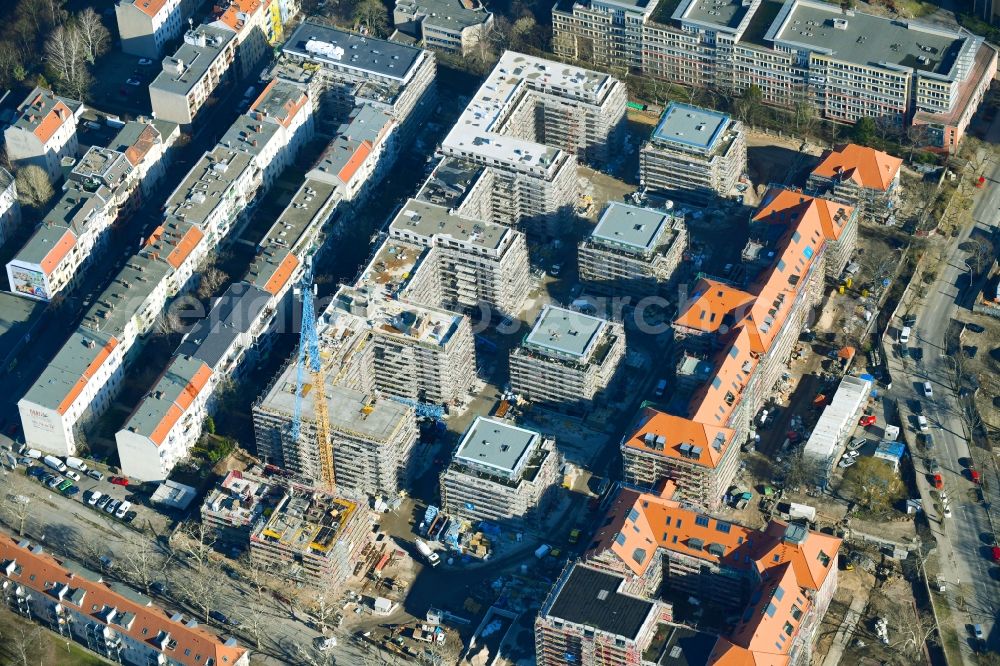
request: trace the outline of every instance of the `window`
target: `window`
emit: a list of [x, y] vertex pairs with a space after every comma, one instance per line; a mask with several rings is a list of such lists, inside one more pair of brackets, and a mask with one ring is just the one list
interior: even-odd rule
[[632, 522], [636, 521], [639, 515], [638, 511], [634, 508], [633, 508], [628, 515], [628, 520]]
[[703, 527], [707, 527], [709, 524], [709, 518], [705, 516], [697, 516], [695, 520], [696, 524]]
[[793, 636], [792, 635], [794, 631], [794, 628], [792, 624], [788, 622], [787, 621], [784, 625], [783, 630], [784, 628], [784, 633], [789, 636]]
[[781, 601], [783, 597], [784, 593], [784, 591], [779, 585], [775, 590], [774, 594], [774, 598], [779, 601]]
[[665, 522], [666, 526], [670, 526], [671, 525], [672, 517], [673, 516], [667, 516]]
[[830, 562], [830, 558], [823, 550], [819, 551], [817, 559], [822, 563], [824, 567], [828, 566]]
[[625, 533], [619, 533], [616, 537], [615, 541], [619, 545], [624, 545], [626, 538], [624, 534]]
[[779, 562], [780, 560], [780, 556], [779, 554], [775, 554], [773, 557], [773, 561], [775, 562]]
[[802, 612], [800, 608], [796, 605], [792, 605], [791, 610], [791, 615], [794, 620], [798, 621], [802, 616]]
[[[731, 525], [725, 522], [717, 521], [716, 524], [715, 529], [720, 532], [725, 533], [729, 533], [731, 529]], [[739, 539], [742, 541], [742, 538]]]
[[769, 603], [764, 612], [770, 617], [774, 617], [776, 611], [776, 607], [773, 603]]

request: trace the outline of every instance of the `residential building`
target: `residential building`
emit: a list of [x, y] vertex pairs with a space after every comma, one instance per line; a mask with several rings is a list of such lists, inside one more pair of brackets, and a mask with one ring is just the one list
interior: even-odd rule
[[58, 183], [62, 178], [62, 158], [75, 158], [79, 149], [77, 135], [78, 118], [84, 110], [83, 104], [57, 95], [44, 88], [36, 87], [16, 109], [14, 121], [4, 129], [4, 141], [7, 157], [14, 170], [30, 165], [38, 166], [46, 173], [52, 183]]
[[250, 652], [233, 638], [223, 639], [194, 619], [155, 606], [150, 599], [72, 561], [56, 559], [41, 547], [0, 533], [0, 593], [4, 606], [24, 619], [41, 625], [113, 662], [127, 664], [170, 663], [182, 666], [205, 666], [209, 665], [248, 666]]
[[372, 533], [371, 527], [372, 521], [367, 505], [290, 481], [286, 487], [284, 496], [265, 519], [255, 523], [250, 538], [250, 552], [268, 567], [273, 574], [291, 581], [325, 589], [341, 589], [352, 575], [355, 563], [363, 559], [361, 553], [371, 541]]
[[235, 35], [231, 30], [200, 25], [184, 33], [184, 42], [176, 52], [163, 60], [161, 72], [148, 87], [154, 117], [186, 126], [192, 124], [197, 113], [217, 88], [227, 77], [234, 60], [236, 44]]
[[880, 222], [885, 221], [893, 216], [898, 205], [900, 192], [899, 177], [902, 160], [875, 149], [855, 144], [848, 144], [824, 153], [823, 159], [809, 176], [808, 187], [826, 198], [859, 208], [862, 215], [867, 219]]
[[815, 197], [786, 188], [774, 188], [766, 192], [752, 218], [751, 227], [758, 227], [751, 234], [769, 235], [769, 231], [782, 230], [789, 227], [798, 227], [803, 219], [809, 217], [818, 219], [825, 243], [825, 267], [827, 277], [831, 280], [839, 279], [856, 250], [859, 221], [858, 209], [852, 205], [844, 204], [825, 198]]
[[531, 235], [557, 236], [562, 233], [568, 211], [578, 204], [577, 159], [596, 165], [610, 161], [622, 145], [626, 92], [620, 81], [608, 75], [514, 52], [505, 52], [442, 143], [442, 151], [446, 156], [483, 166], [484, 189], [489, 192], [489, 215], [475, 216], [512, 226], [522, 224]]
[[[353, 288], [343, 287], [338, 291], [325, 316], [334, 324], [347, 327], [356, 327], [370, 332], [373, 359], [371, 379], [377, 389], [388, 395], [434, 404], [450, 403], [464, 396], [472, 385], [475, 377], [475, 354], [471, 327], [468, 317], [438, 308], [399, 300], [386, 300], [380, 283]], [[377, 269], [382, 256], [380, 252], [373, 261], [372, 267]], [[389, 249], [390, 243], [382, 246], [383, 253]]]
[[718, 510], [739, 468], [739, 443], [735, 442], [736, 432], [729, 428], [708, 425], [665, 413], [651, 407], [642, 408], [636, 424], [628, 430], [621, 443], [623, 462], [623, 480], [629, 485], [650, 490], [660, 485], [664, 479], [670, 479], [676, 488], [676, 498], [698, 505]]
[[433, 107], [436, 91], [434, 84], [436, 63], [432, 52], [396, 42], [360, 35], [305, 20], [292, 33], [282, 47], [282, 57], [274, 72], [278, 76], [307, 84], [322, 108], [338, 122], [345, 122], [355, 106], [367, 102], [390, 113], [403, 136], [410, 137], [419, 130], [420, 124]]
[[260, 67], [276, 45], [283, 41], [284, 35], [283, 29], [284, 23], [298, 13], [298, 3], [294, 0], [230, 0], [220, 5], [216, 5], [213, 16], [214, 20], [207, 24], [215, 28], [228, 29], [236, 34], [236, 57], [240, 79], [246, 78]]
[[335, 186], [342, 200], [346, 202], [355, 201], [359, 204], [365, 200], [371, 189], [377, 185], [395, 160], [397, 149], [396, 133], [397, 123], [388, 111], [368, 103], [362, 103], [355, 107], [347, 121], [337, 129], [335, 136], [314, 168], [306, 175], [310, 178], [326, 182]]
[[509, 422], [491, 418], [477, 417], [463, 437], [448, 466], [441, 474], [440, 482], [443, 510], [450, 516], [462, 518], [476, 524], [483, 521], [509, 528], [539, 525], [541, 518], [557, 501], [555, 496], [561, 459], [553, 440], [544, 437], [539, 432], [516, 426]]
[[639, 666], [644, 663], [644, 652], [651, 646], [659, 624], [672, 620], [672, 606], [661, 601], [633, 594], [623, 589], [625, 581], [623, 576], [586, 565], [580, 562], [573, 562], [563, 571], [535, 618], [535, 661], [540, 666], [562, 666], [569, 664], [584, 666]]
[[[269, 163], [261, 158], [284, 159], [279, 142], [285, 140], [285, 147], [297, 144], [292, 136], [265, 126], [283, 125], [281, 118], [265, 117], [258, 108], [258, 121], [252, 140], [219, 144], [197, 161], [164, 205], [164, 220], [87, 311], [78, 330], [60, 350], [18, 403], [26, 441], [47, 452], [71, 456], [76, 450], [76, 436], [86, 424], [106, 410], [116, 394], [126, 363], [133, 361], [141, 339], [149, 332], [170, 300], [186, 289], [196, 270], [249, 210], [264, 185]], [[282, 259], [274, 282], [267, 281], [262, 289], [273, 294], [286, 289], [297, 263]], [[266, 271], [268, 256], [253, 265]], [[296, 206], [312, 195], [299, 192]], [[312, 125], [290, 123], [305, 133]], [[307, 220], [314, 220], [311, 208], [302, 216]], [[326, 206], [330, 196], [315, 203]], [[273, 242], [269, 242], [266, 249], [273, 250]]]
[[793, 665], [808, 663], [820, 624], [837, 588], [840, 539], [796, 524], [772, 520], [761, 530], [747, 528], [691, 509], [672, 498], [674, 488], [668, 483], [660, 493], [644, 493], [628, 489], [622, 490], [582, 559], [590, 566], [624, 578], [618, 589], [647, 598], [663, 589], [675, 595], [689, 595], [722, 613], [740, 617], [734, 628], [718, 638], [706, 662], [710, 664], [779, 662]]
[[656, 1], [640, 4], [594, 0], [556, 3], [553, 8], [553, 49], [560, 56], [613, 69], [637, 72], [690, 87], [713, 87], [736, 97], [751, 85], [757, 86], [765, 103], [792, 108], [805, 102], [825, 118], [849, 124], [868, 116], [895, 128], [926, 125], [930, 142], [940, 149], [954, 152], [996, 72], [997, 54], [982, 38], [963, 31], [914, 21], [903, 21], [840, 8], [814, 0], [711, 0]]
[[621, 324], [552, 305], [546, 305], [539, 315], [532, 329], [517, 348], [512, 351], [509, 359], [511, 389], [525, 399], [570, 411], [589, 410], [594, 396], [606, 389], [615, 375], [624, 355], [625, 347], [624, 329]]
[[520, 312], [528, 291], [529, 270], [527, 244], [523, 233], [502, 225], [463, 217], [451, 209], [419, 199], [408, 199], [389, 226], [389, 237], [426, 248], [417, 269], [422, 273], [432, 273], [426, 292], [415, 300], [457, 311], [478, 312], [485, 318], [494, 312], [503, 316]]
[[131, 205], [136, 206], [157, 190], [170, 162], [173, 146], [181, 135], [179, 126], [166, 120], [128, 120], [107, 148], [123, 153], [134, 169], [134, 175], [140, 186], [131, 192]]
[[707, 205], [719, 197], [725, 198], [735, 194], [735, 185], [745, 176], [747, 165], [746, 138], [741, 123], [722, 113], [671, 101], [663, 113], [649, 140], [640, 151], [640, 182], [649, 193], [701, 206]]
[[129, 54], [155, 60], [160, 58], [167, 44], [179, 38], [187, 26], [187, 20], [198, 8], [201, 3], [197, 0], [118, 0], [115, 5], [115, 12], [122, 51]]
[[631, 297], [636, 304], [645, 297], [668, 293], [688, 245], [688, 233], [683, 217], [656, 209], [635, 207], [611, 201], [591, 233], [578, 246], [578, 266], [580, 279], [592, 290], [616, 297]]
[[16, 189], [15, 179], [9, 171], [0, 167], [0, 248], [4, 245], [13, 232], [17, 230], [21, 222], [21, 211]]
[[177, 462], [186, 457], [193, 442], [187, 433], [193, 429], [200, 431], [200, 423], [206, 416], [206, 403], [211, 392], [210, 386], [212, 371], [203, 361], [186, 356], [176, 356], [155, 384], [153, 390], [140, 401], [123, 428], [115, 435], [122, 473], [141, 482], [165, 480]]
[[[360, 495], [396, 497], [412, 480], [414, 446], [419, 436], [414, 409], [396, 401], [335, 384], [338, 367], [329, 367], [326, 372], [327, 382], [325, 393], [328, 405], [329, 434], [337, 488]], [[306, 479], [322, 481], [320, 453], [314, 399], [308, 393], [300, 399], [301, 432], [297, 440], [292, 436], [291, 425], [296, 413], [297, 365], [294, 358], [272, 382], [253, 407], [254, 432], [260, 458]]]
[[92, 260], [100, 256], [111, 225], [134, 209], [142, 199], [142, 189], [155, 187], [165, 170], [163, 162], [165, 150], [158, 131], [151, 125], [146, 125], [138, 140], [124, 152], [92, 146], [73, 167], [63, 187], [63, 194], [46, 214], [41, 224], [25, 245], [7, 264], [8, 280], [13, 293], [40, 300], [49, 300], [72, 287]]
[[479, 0], [397, 0], [393, 12], [393, 23], [397, 31], [417, 39], [424, 48], [434, 48], [464, 56], [469, 54], [480, 45], [493, 22], [493, 14], [485, 9]]
[[225, 478], [209, 491], [200, 509], [202, 523], [210, 530], [221, 552], [237, 554], [249, 548], [251, 533], [259, 522], [265, 519], [267, 514], [272, 512], [285, 495], [286, 478], [274, 468], [256, 466], [247, 470], [230, 470]]

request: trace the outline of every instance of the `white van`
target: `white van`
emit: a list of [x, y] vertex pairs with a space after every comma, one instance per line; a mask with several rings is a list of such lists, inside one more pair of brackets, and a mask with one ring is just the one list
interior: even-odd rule
[[66, 458], [66, 465], [70, 468], [84, 473], [88, 471], [88, 467], [84, 461], [78, 458], [70, 456]]
[[910, 341], [911, 329], [909, 326], [904, 326], [901, 330], [899, 337], [899, 343], [906, 344]]
[[67, 469], [66, 465], [57, 457], [50, 455], [46, 455], [43, 459], [44, 464], [57, 471], [61, 473], [65, 472]]

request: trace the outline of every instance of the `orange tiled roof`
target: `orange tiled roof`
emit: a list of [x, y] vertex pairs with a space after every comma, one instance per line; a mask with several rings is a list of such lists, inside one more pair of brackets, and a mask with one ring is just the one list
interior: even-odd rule
[[730, 416], [743, 398], [743, 393], [760, 361], [760, 357], [754, 346], [751, 334], [746, 326], [741, 326], [718, 357], [715, 372], [710, 380], [700, 387], [692, 401], [690, 418], [698, 422], [721, 427], [727, 424]]
[[35, 135], [43, 144], [48, 142], [55, 133], [72, 114], [72, 112], [61, 100], [55, 102], [52, 108], [40, 121], [33, 131]]
[[114, 624], [111, 628], [120, 633], [126, 634], [138, 643], [150, 646], [164, 631], [178, 645], [168, 653], [169, 658], [185, 666], [204, 666], [210, 658], [217, 666], [232, 666], [245, 657], [247, 649], [236, 645], [228, 646], [215, 634], [197, 625], [188, 627], [184, 622], [172, 620], [170, 613], [151, 604], [143, 605], [119, 594], [102, 582], [93, 581], [67, 570], [60, 561], [44, 552], [33, 552], [5, 534], [0, 534], [0, 562], [15, 562], [19, 570], [8, 575], [11, 580], [42, 595], [50, 598], [52, 587], [65, 585], [83, 591], [85, 595], [79, 607], [67, 595], [59, 602], [69, 608], [74, 608], [97, 623], [106, 624], [96, 616], [107, 608], [115, 608], [120, 614], [132, 613], [135, 617], [128, 627]]
[[150, 17], [154, 17], [166, 4], [167, 0], [134, 0], [135, 7]]
[[863, 188], [886, 191], [896, 175], [902, 163], [901, 159], [875, 149], [854, 144], [849, 144], [837, 150], [827, 152], [819, 165], [814, 169], [813, 174], [818, 176], [832, 179], [840, 175], [855, 182]]
[[239, 16], [239, 14], [244, 14], [251, 17], [261, 6], [261, 0], [234, 0], [222, 13], [219, 19], [224, 23], [235, 31], [240, 31], [244, 26], [243, 20]]
[[50, 275], [59, 264], [72, 249], [76, 243], [76, 237], [74, 233], [67, 229], [56, 244], [52, 247], [42, 260], [40, 264], [42, 270], [46, 275]]
[[[639, 422], [631, 435], [626, 438], [625, 445], [631, 448], [664, 456], [697, 463], [707, 467], [714, 467], [718, 464], [727, 448], [732, 442], [735, 432], [728, 428], [712, 426], [664, 413], [647, 407], [641, 413]], [[681, 446], [685, 444], [699, 448], [700, 452], [697, 458], [682, 454]], [[665, 437], [666, 443], [661, 448], [647, 442], [647, 435]], [[721, 444], [720, 448], [715, 447], [717, 439]]]
[[797, 225], [806, 217], [814, 217], [818, 219], [825, 238], [832, 241], [838, 240], [853, 212], [853, 207], [783, 188], [775, 188], [766, 193], [762, 205], [753, 216], [754, 221], [770, 223], [781, 223]]
[[372, 145], [370, 141], [364, 139], [354, 151], [350, 158], [341, 169], [338, 173], [338, 177], [343, 183], [348, 183], [372, 151]]
[[263, 289], [272, 295], [277, 295], [287, 282], [300, 263], [297, 257], [293, 253], [288, 253], [265, 284]]
[[183, 236], [172, 251], [168, 255], [166, 260], [174, 269], [178, 269], [198, 244], [204, 236], [203, 232], [199, 228], [192, 226]]
[[702, 278], [695, 285], [691, 297], [682, 305], [683, 309], [675, 321], [678, 325], [707, 332], [717, 332], [723, 324], [731, 327], [742, 318], [744, 308], [753, 301], [753, 295], [713, 279]]
[[111, 338], [97, 353], [94, 359], [90, 362], [80, 378], [76, 382], [60, 403], [57, 410], [60, 415], [65, 414], [69, 408], [80, 394], [95, 372], [111, 354], [118, 344], [117, 338]]
[[203, 390], [212, 374], [212, 371], [207, 364], [202, 363], [189, 382], [175, 399], [165, 415], [152, 431], [150, 438], [157, 446], [162, 445], [167, 435], [171, 429], [193, 403], [199, 393]]
[[150, 150], [156, 143], [159, 137], [159, 132], [151, 125], [147, 125], [139, 135], [134, 143], [125, 150], [125, 155], [129, 162], [134, 166], [138, 166], [142, 160]]
[[714, 666], [786, 666], [790, 663], [788, 655], [764, 654], [755, 653], [737, 645], [723, 636], [716, 643], [706, 662]]

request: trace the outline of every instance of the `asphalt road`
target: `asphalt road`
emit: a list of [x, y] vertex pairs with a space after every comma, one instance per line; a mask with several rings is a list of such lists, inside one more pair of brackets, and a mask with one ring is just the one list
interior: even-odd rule
[[[935, 445], [931, 454], [941, 466], [945, 489], [951, 499], [952, 518], [938, 514], [931, 498], [929, 479], [925, 473], [917, 478], [933, 534], [938, 542], [942, 572], [948, 583], [953, 608], [965, 606], [966, 615], [957, 622], [964, 660], [971, 664], [973, 643], [970, 625], [982, 623], [990, 650], [1000, 650], [1000, 630], [996, 625], [997, 610], [1000, 606], [1000, 580], [989, 560], [984, 535], [992, 533], [998, 518], [998, 490], [1000, 486], [995, 466], [983, 464], [986, 454], [978, 448], [974, 453], [984, 480], [985, 503], [978, 501], [966, 467], [970, 455], [967, 428], [961, 414], [954, 362], [947, 354], [945, 338], [950, 322], [968, 312], [965, 296], [956, 285], [961, 274], [966, 272], [965, 259], [968, 255], [959, 248], [976, 228], [988, 232], [996, 225], [1000, 206], [1000, 163], [993, 160], [986, 169], [993, 184], [980, 192], [973, 209], [974, 225], [967, 225], [957, 238], [951, 239], [945, 264], [925, 297], [912, 312], [918, 316], [910, 348], [923, 347], [921, 362], [899, 359], [893, 343], [902, 323], [897, 319], [892, 322], [885, 342], [889, 357], [893, 380], [891, 395], [899, 400], [901, 407], [918, 398], [930, 425]], [[917, 472], [926, 472], [926, 456], [916, 456]], [[924, 397], [922, 385], [929, 380], [933, 388], [933, 398]]]

